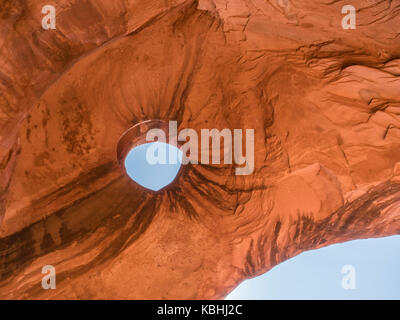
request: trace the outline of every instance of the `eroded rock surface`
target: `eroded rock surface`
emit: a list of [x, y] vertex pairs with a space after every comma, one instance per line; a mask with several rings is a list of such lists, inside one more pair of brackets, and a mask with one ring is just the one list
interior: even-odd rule
[[[57, 30], [43, 30], [41, 9], [48, 1], [30, 0], [0, 0], [0, 298], [66, 298], [157, 299], [222, 298], [243, 280], [266, 272], [275, 265], [304, 251], [348, 240], [400, 234], [400, 1], [352, 0], [357, 10], [357, 28], [346, 30], [341, 27], [343, 1], [269, 0], [202, 0], [198, 1], [112, 0], [60, 0], [55, 3], [57, 11]], [[115, 148], [122, 133], [136, 123], [148, 119], [178, 120], [179, 128], [255, 129], [255, 170], [251, 176], [236, 176], [230, 165], [186, 165], [173, 184], [156, 194], [142, 189], [124, 175], [117, 163]], [[57, 290], [42, 290], [42, 266], [54, 265], [57, 271]]]

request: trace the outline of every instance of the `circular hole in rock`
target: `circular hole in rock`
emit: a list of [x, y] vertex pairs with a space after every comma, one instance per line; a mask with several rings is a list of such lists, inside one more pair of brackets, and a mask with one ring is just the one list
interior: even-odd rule
[[176, 177], [181, 167], [183, 154], [179, 147], [166, 143], [160, 141], [150, 142], [146, 140], [148, 131], [153, 129], [162, 130], [167, 138], [169, 135], [169, 128], [168, 123], [162, 120], [148, 120], [137, 124], [126, 131], [121, 137], [117, 146], [117, 157], [120, 165], [128, 176], [139, 185], [149, 190], [158, 191], [170, 184]]

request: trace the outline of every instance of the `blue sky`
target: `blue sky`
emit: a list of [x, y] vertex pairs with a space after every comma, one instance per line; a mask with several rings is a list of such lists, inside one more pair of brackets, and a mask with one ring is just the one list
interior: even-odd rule
[[[175, 178], [181, 166], [182, 156], [182, 152], [177, 148], [169, 144], [158, 142], [153, 143], [148, 143], [137, 146], [129, 152], [125, 160], [125, 166], [128, 176], [139, 184], [148, 189], [156, 191], [171, 183]], [[154, 160], [165, 160], [165, 164], [152, 164], [147, 161], [147, 154], [149, 157], [154, 157]], [[177, 160], [175, 164], [168, 159], [174, 153]]]
[[[394, 236], [383, 238], [352, 241], [306, 252], [284, 262], [263, 275], [243, 282], [225, 298], [228, 299], [400, 299], [400, 236]], [[341, 273], [343, 265], [355, 266], [355, 289], [342, 289], [342, 279], [347, 275]]]

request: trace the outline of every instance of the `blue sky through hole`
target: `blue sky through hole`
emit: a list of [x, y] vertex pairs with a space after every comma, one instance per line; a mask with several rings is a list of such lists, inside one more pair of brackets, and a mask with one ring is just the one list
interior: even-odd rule
[[[319, 249], [305, 252], [275, 267], [267, 273], [260, 276], [243, 282], [226, 297], [226, 299], [242, 299], [246, 300], [259, 299], [400, 299], [400, 236], [389, 237], [376, 239], [356, 240]], [[355, 274], [355, 289], [343, 289], [342, 280], [347, 275], [340, 272], [345, 265], [354, 266]]]
[[[129, 152], [125, 160], [125, 166], [128, 176], [138, 184], [150, 190], [158, 191], [173, 181], [178, 173], [181, 166], [182, 157], [182, 153], [179, 149], [172, 145], [159, 142], [152, 143], [148, 143], [137, 146]], [[154, 155], [157, 157], [162, 155], [158, 154], [157, 150], [161, 150], [165, 146], [166, 164], [152, 164], [147, 161], [146, 155], [148, 151], [152, 152], [151, 148], [155, 149]], [[169, 157], [174, 151], [177, 156], [177, 160], [176, 164], [169, 164]]]

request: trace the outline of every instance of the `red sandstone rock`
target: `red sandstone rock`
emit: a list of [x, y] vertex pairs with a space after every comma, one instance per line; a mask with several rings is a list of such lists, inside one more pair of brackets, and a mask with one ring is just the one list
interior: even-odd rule
[[[43, 30], [41, 26], [43, 0], [0, 0], [0, 208], [0, 298], [22, 299], [81, 298], [141, 299], [154, 298], [222, 298], [243, 280], [266, 272], [275, 265], [304, 251], [354, 239], [400, 234], [400, 1], [353, 1], [357, 11], [357, 30], [342, 30], [341, 2], [271, 0], [129, 1], [57, 0], [57, 30]], [[255, 128], [255, 172], [248, 176], [235, 176], [232, 166], [185, 166], [173, 184], [156, 194], [141, 189], [125, 175], [118, 165], [115, 149], [121, 135], [134, 124], [149, 119], [178, 120], [180, 128]], [[41, 268], [48, 264], [55, 266], [57, 273], [57, 290], [43, 290]]]

